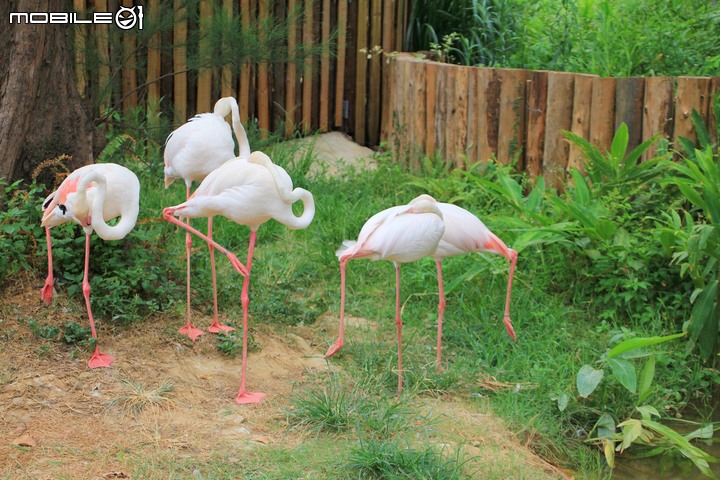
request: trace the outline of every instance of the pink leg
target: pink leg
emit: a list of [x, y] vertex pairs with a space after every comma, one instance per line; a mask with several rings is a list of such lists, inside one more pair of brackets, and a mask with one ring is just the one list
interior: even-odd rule
[[256, 232], [251, 230], [247, 261], [246, 262], [247, 274], [244, 279], [243, 284], [241, 300], [243, 311], [243, 346], [241, 376], [241, 385], [236, 400], [237, 404], [259, 403], [265, 395], [264, 393], [255, 393], [246, 391], [246, 376], [247, 354], [248, 328], [249, 298], [249, 290], [250, 274], [256, 236]]
[[[86, 304], [91, 331], [92, 338], [98, 339], [91, 309], [90, 298], [91, 289], [88, 278], [89, 266], [90, 242], [90, 234], [88, 233], [86, 236], [85, 263], [84, 276], [82, 284], [82, 289]], [[100, 352], [97, 342], [93, 354], [88, 363], [89, 368], [109, 367], [115, 359], [115, 357]]]
[[166, 221], [177, 225], [194, 234], [205, 241], [226, 256], [238, 273], [244, 276], [249, 275], [249, 271], [245, 267], [234, 254], [226, 249], [210, 238], [191, 226], [186, 224], [173, 216], [175, 209], [170, 207], [163, 210], [163, 216]]
[[402, 378], [403, 380], [402, 371], [402, 323], [400, 315], [400, 264], [395, 261], [396, 279], [396, 316], [395, 320], [397, 333], [398, 351], [398, 395], [402, 394]]
[[41, 299], [49, 305], [52, 301], [54, 284], [51, 237], [50, 232], [50, 227], [45, 227], [46, 234], [48, 262], [48, 274], [43, 287], [41, 291]]
[[505, 309], [503, 322], [508, 333], [514, 341], [516, 339], [516, 335], [510, 319], [510, 304], [512, 285], [516, 263], [517, 257], [517, 253], [515, 250], [509, 249], [510, 269], [507, 289]]
[[[210, 256], [213, 293], [214, 309], [213, 320], [212, 324], [208, 327], [208, 331], [212, 333], [219, 333], [220, 331], [227, 332], [234, 330], [234, 328], [223, 324], [219, 323], [217, 293], [217, 285], [215, 261], [214, 253], [215, 249], [212, 244], [208, 244]], [[208, 217], [208, 237], [212, 239], [212, 217]]]
[[438, 322], [437, 345], [437, 352], [436, 367], [438, 372], [442, 370], [441, 355], [443, 320], [446, 304], [442, 274], [442, 259], [436, 260], [436, 264], [438, 279], [439, 298], [438, 313]]
[[326, 359], [332, 356], [343, 347], [344, 341], [344, 322], [345, 304], [346, 282], [346, 265], [349, 258], [345, 257], [340, 259], [341, 287], [340, 316], [339, 334], [338, 338], [330, 348], [329, 348], [324, 357]]
[[[191, 262], [190, 255], [191, 257], [192, 238], [188, 230], [186, 233], [186, 318], [186, 324], [178, 330], [180, 334], [187, 336], [194, 342], [198, 337], [204, 333], [193, 325], [191, 321], [191, 283], [190, 276]], [[190, 187], [188, 186], [186, 190], [186, 200], [190, 195]], [[190, 226], [190, 220], [188, 217], [187, 221], [187, 225]]]

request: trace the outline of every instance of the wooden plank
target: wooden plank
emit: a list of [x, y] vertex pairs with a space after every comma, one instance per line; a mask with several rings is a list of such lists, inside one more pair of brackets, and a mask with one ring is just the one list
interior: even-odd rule
[[334, 127], [342, 127], [344, 118], [343, 113], [345, 81], [345, 74], [346, 70], [345, 66], [346, 60], [347, 34], [348, 34], [347, 23], [348, 10], [347, 1], [341, 0], [338, 3], [338, 9], [337, 26], [338, 30], [336, 70], [335, 99]]
[[520, 156], [523, 152], [525, 125], [525, 86], [528, 74], [528, 70], [516, 69], [497, 69], [496, 73], [500, 83], [497, 157], [500, 163], [507, 164], [519, 159], [518, 169], [523, 167]]
[[[222, 66], [221, 75], [221, 97], [235, 97], [235, 90], [233, 86], [233, 72], [230, 66]], [[232, 18], [233, 14], [233, 8], [234, 0], [223, 0], [223, 9], [224, 13], [228, 18]], [[234, 47], [226, 42], [222, 47], [224, 49], [231, 49]]]
[[[573, 103], [572, 122], [570, 131], [582, 138], [589, 141], [590, 136], [591, 118], [591, 108], [593, 80], [597, 76], [589, 75], [576, 74], [573, 97]], [[568, 171], [575, 167], [583, 173], [585, 161], [582, 151], [576, 144], [571, 142], [569, 148]]]
[[393, 42], [394, 0], [386, 0], [383, 2], [382, 23], [382, 40], [381, 69], [382, 89], [381, 96], [379, 100], [380, 110], [380, 142], [387, 138], [387, 131], [388, 119], [392, 113], [389, 107], [389, 102], [387, 96], [390, 91], [388, 70], [390, 67], [389, 63], [393, 55]]
[[[247, 63], [243, 63], [240, 68], [239, 77], [239, 84], [238, 89], [239, 93], [238, 102], [239, 111], [241, 119], [247, 122], [250, 120], [250, 95], [251, 73], [251, 66]], [[250, 4], [250, 0], [240, 0], [240, 4], [241, 24], [243, 29], [247, 31], [250, 27], [252, 14]]]
[[[673, 98], [674, 90], [674, 77], [649, 77], [645, 79], [645, 88], [643, 110], [643, 114], [642, 141], [646, 141], [658, 133], [663, 137], [667, 139], [672, 138], [674, 110], [674, 102]], [[657, 142], [644, 153], [642, 159], [644, 161], [653, 158], [657, 155]]]
[[[147, 100], [150, 105], [158, 105], [160, 100], [161, 91], [160, 84], [158, 80], [161, 76], [161, 36], [159, 32], [153, 35], [149, 40], [148, 44], [147, 59], [147, 75], [146, 79], [147, 87]], [[148, 12], [147, 14], [149, 18], [160, 18], [160, 0], [148, 0]]]
[[[427, 88], [426, 62], [415, 59], [409, 62], [410, 72], [414, 85], [410, 92], [414, 108], [413, 116], [410, 118], [413, 142], [411, 153], [414, 167], [420, 169], [422, 158], [427, 154], [426, 145], [426, 136], [427, 114], [426, 106]], [[376, 139], [374, 144], [378, 144]]]
[[394, 95], [394, 81], [397, 74], [395, 70], [396, 62], [395, 56], [390, 55], [383, 53], [383, 86], [382, 96], [384, 105], [383, 106], [381, 133], [381, 142], [388, 142], [390, 138], [392, 130], [392, 114], [395, 102]]
[[437, 85], [439, 64], [435, 62], [427, 62], [426, 67], [426, 82], [427, 86], [426, 93], [426, 116], [425, 121], [426, 125], [425, 138], [425, 151], [428, 156], [435, 156], [438, 146], [437, 139], [437, 130], [435, 122], [437, 113], [437, 100], [438, 96]]
[[303, 30], [303, 44], [306, 50], [303, 68], [302, 83], [303, 90], [302, 95], [302, 129], [306, 134], [312, 129], [312, 113], [313, 99], [312, 94], [313, 78], [313, 60], [309, 52], [313, 44], [313, 0], [305, 0]]
[[[110, 81], [109, 35], [108, 24], [95, 24], [99, 63], [98, 70], [98, 101], [100, 113], [104, 114], [105, 110], [110, 106], [111, 88]], [[94, 0], [95, 11], [100, 12], [108, 12], [108, 4], [107, 0]]]
[[593, 78], [593, 85], [591, 107], [591, 119], [590, 142], [602, 151], [609, 151], [615, 131], [615, 102], [616, 78], [598, 78]]
[[354, 137], [355, 127], [355, 113], [357, 89], [357, 84], [354, 80], [356, 79], [357, 57], [359, 54], [356, 47], [358, 23], [358, 1], [353, 1], [348, 3], [347, 33], [348, 43], [348, 47], [346, 51], [345, 74], [345, 82], [344, 96], [345, 102], [343, 108], [343, 130], [350, 135]]
[[[212, 69], [208, 68], [198, 68], [196, 107], [197, 113], [203, 113], [211, 111], [212, 77]], [[208, 27], [208, 22], [210, 22], [212, 14], [212, 6], [209, 0], [200, 0], [199, 5], [199, 9], [200, 15], [199, 19], [200, 25], [199, 27], [201, 38], [199, 45], [200, 52], [206, 52], [209, 47], [208, 42], [204, 37]]]
[[295, 126], [296, 94], [297, 72], [297, 66], [295, 62], [297, 45], [297, 5], [296, 0], [288, 0], [288, 51], [289, 61], [287, 66], [285, 79], [286, 83], [285, 90], [285, 136], [289, 138], [294, 136]]
[[627, 124], [629, 136], [628, 147], [628, 152], [638, 146], [642, 141], [642, 119], [645, 84], [645, 79], [641, 77], [630, 77], [628, 78], [617, 78], [615, 102], [615, 131], [617, 131], [622, 123]]
[[[446, 64], [438, 64], [436, 70], [436, 78], [435, 85], [436, 92], [435, 97], [434, 116], [428, 120], [432, 123], [431, 127], [432, 131], [431, 134], [434, 139], [435, 148], [431, 151], [436, 154], [443, 158], [447, 158], [449, 151], [447, 133], [447, 119], [448, 115], [447, 110], [448, 104], [447, 97], [450, 93], [449, 78], [448, 70]], [[401, 80], [399, 88], [403, 88], [404, 80]]]
[[448, 154], [445, 158], [446, 161], [451, 161], [456, 168], [466, 168], [467, 158], [466, 156], [468, 144], [467, 129], [468, 131], [468, 109], [467, 105], [468, 93], [469, 73], [472, 67], [458, 66], [451, 65], [449, 70], [451, 80], [453, 84], [452, 88], [448, 89], [453, 94], [446, 99], [450, 102], [447, 109], [449, 113], [448, 117], [449, 123], [443, 126], [447, 131], [453, 132], [452, 137], [448, 139]]
[[691, 116], [693, 109], [697, 110], [700, 115], [707, 121], [710, 102], [710, 93], [711, 79], [707, 77], [686, 77], [682, 76], [677, 78], [677, 87], [675, 99], [675, 119], [673, 137], [675, 147], [679, 145], [678, 140], [680, 136], [687, 138], [693, 142], [697, 142], [697, 134], [691, 120]]
[[174, 0], [174, 18], [173, 41], [174, 46], [173, 51], [174, 87], [173, 95], [174, 113], [174, 119], [176, 125], [183, 123], [187, 120], [187, 53], [185, 44], [187, 37], [186, 2], [183, 0]]
[[527, 108], [526, 119], [527, 126], [526, 141], [526, 152], [525, 156], [526, 170], [531, 177], [537, 177], [542, 175], [543, 158], [545, 147], [548, 90], [549, 72], [545, 71], [533, 71], [530, 74], [527, 84], [527, 100], [526, 104]]
[[[268, 138], [270, 128], [269, 97], [269, 85], [268, 66], [267, 62], [260, 62], [258, 66], [257, 91], [257, 112], [258, 124], [260, 131], [260, 137], [264, 140]], [[268, 15], [268, 3], [261, 0], [258, 4], [258, 26], [259, 24], [258, 39], [262, 45], [266, 42], [267, 34], [266, 30]]]
[[367, 111], [366, 115], [367, 123], [367, 140], [369, 145], [377, 145], [379, 140], [380, 108], [381, 98], [380, 94], [381, 78], [381, 55], [377, 52], [376, 47], [380, 47], [382, 42], [382, 0], [372, 0], [371, 8], [370, 37], [370, 45], [372, 58], [370, 60], [369, 85], [367, 103]]
[[[478, 69], [473, 68], [469, 70], [468, 76], [467, 111], [468, 120], [466, 132], [465, 132], [467, 144], [466, 148], [468, 165], [470, 166], [479, 162], [478, 153], [478, 127], [479, 121], [477, 116], [481, 114], [478, 109]], [[437, 64], [438, 62], [428, 61], [428, 66]]]
[[[85, 99], [87, 84], [86, 57], [85, 53], [87, 38], [87, 29], [81, 28], [75, 28], [75, 39], [74, 62], [77, 89], [81, 97]], [[73, 4], [74, 10], [85, 17], [85, 0], [73, 0]]]
[[497, 157], [498, 148], [499, 117], [500, 109], [500, 95], [501, 85], [494, 69], [488, 68], [478, 68], [477, 89], [477, 109], [478, 113], [477, 117], [478, 123], [477, 130], [479, 137], [477, 141], [478, 149], [477, 153], [480, 161], [484, 163]]
[[321, 41], [323, 46], [320, 63], [320, 98], [319, 121], [319, 127], [322, 132], [328, 132], [330, 124], [329, 120], [330, 110], [330, 49], [329, 45], [330, 33], [330, 22], [331, 4], [330, 0], [323, 0], [321, 35]]
[[562, 133], [563, 130], [570, 130], [572, 125], [572, 107], [574, 80], [574, 75], [563, 72], [549, 72], [548, 77], [546, 124], [543, 165], [543, 174], [548, 185], [562, 190], [565, 180], [565, 172], [568, 164], [569, 146]]
[[[128, 32], [122, 33], [123, 39], [123, 43], [122, 47], [123, 53], [122, 76], [122, 101], [123, 113], [128, 114], [129, 110], [137, 106], [138, 95], [137, 94], [137, 74], [136, 67], [137, 63], [136, 46], [136, 37]], [[122, 0], [123, 7], [133, 7], [133, 0]]]
[[711, 142], [714, 144], [718, 144], [718, 122], [720, 118], [716, 118], [713, 106], [715, 102], [715, 98], [720, 96], [720, 77], [715, 76], [711, 78], [709, 113], [709, 124], [708, 126], [711, 138]]
[[[366, 141], [366, 121], [367, 81], [367, 56], [359, 52], [356, 58], [355, 121], [355, 133], [354, 137], [355, 141], [361, 145], [365, 145]], [[357, 40], [356, 49], [358, 52], [363, 49], [369, 47], [368, 42], [368, 33], [367, 28], [369, 20], [369, 0], [357, 0]]]

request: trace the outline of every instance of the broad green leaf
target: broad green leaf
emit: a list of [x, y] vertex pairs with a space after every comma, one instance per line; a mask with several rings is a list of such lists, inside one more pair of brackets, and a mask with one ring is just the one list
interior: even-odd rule
[[618, 426], [622, 428], [623, 434], [623, 439], [621, 444], [619, 447], [621, 452], [630, 447], [635, 440], [641, 435], [643, 429], [640, 420], [635, 419], [631, 419], [622, 423]]
[[607, 364], [611, 367], [613, 376], [629, 391], [634, 394], [637, 388], [637, 378], [635, 369], [632, 363], [622, 358], [610, 358]]
[[557, 399], [558, 407], [561, 412], [565, 410], [567, 407], [569, 403], [569, 397], [566, 393], [562, 393]]
[[644, 401], [650, 393], [655, 371], [655, 356], [651, 355], [646, 362], [640, 375], [638, 393], [638, 404]]
[[613, 159], [613, 163], [616, 169], [620, 162], [624, 159], [629, 139], [629, 132], [626, 124], [622, 123], [618, 129], [613, 139], [611, 146], [610, 153]]
[[597, 430], [598, 434], [598, 438], [608, 438], [613, 436], [616, 432], [616, 426], [614, 418], [606, 412], [601, 416], [596, 425]]
[[708, 462], [716, 462], [720, 461], [708, 453], [690, 444], [688, 440], [679, 433], [668, 427], [652, 420], [642, 419], [643, 425], [653, 430], [664, 437], [668, 441], [678, 448], [682, 454], [688, 458], [706, 475], [712, 478], [716, 478], [709, 467]]
[[645, 337], [628, 339], [622, 342], [609, 351], [608, 358], [612, 358], [620, 356], [627, 352], [641, 348], [643, 348], [673, 340], [685, 336], [685, 332], [666, 336]]
[[603, 370], [597, 370], [589, 365], [583, 365], [579, 371], [576, 378], [576, 384], [579, 394], [586, 399], [595, 389], [603, 378], [604, 372]]
[[649, 420], [653, 416], [660, 417], [658, 410], [654, 407], [650, 405], [644, 405], [635, 408], [641, 415], [644, 420]]
[[710, 146], [711, 144], [710, 136], [706, 125], [704, 120], [697, 110], [693, 108], [691, 115], [691, 121], [695, 128], [698, 140], [698, 144], [703, 148]]
[[718, 334], [718, 317], [716, 314], [716, 307], [718, 288], [718, 281], [715, 277], [704, 287], [692, 309], [690, 323], [688, 327], [688, 332], [691, 338], [697, 341], [702, 356], [707, 359], [711, 358]]
[[615, 464], [614, 458], [615, 458], [614, 442], [609, 439], [603, 439], [604, 451], [605, 456], [607, 463], [610, 468], [614, 468]]
[[608, 241], [613, 238], [617, 230], [617, 225], [613, 222], [609, 220], [599, 220], [595, 226], [595, 230], [598, 236], [603, 240]]
[[684, 435], [687, 440], [700, 439], [709, 440], [713, 438], [714, 432], [714, 428], [713, 424], [707, 424], [691, 432]]

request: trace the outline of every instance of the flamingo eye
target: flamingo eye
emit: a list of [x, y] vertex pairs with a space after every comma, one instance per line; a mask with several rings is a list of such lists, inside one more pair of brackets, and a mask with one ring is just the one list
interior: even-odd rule
[[60, 204], [58, 206], [62, 212], [63, 215], [65, 215], [67, 211], [66, 205]]

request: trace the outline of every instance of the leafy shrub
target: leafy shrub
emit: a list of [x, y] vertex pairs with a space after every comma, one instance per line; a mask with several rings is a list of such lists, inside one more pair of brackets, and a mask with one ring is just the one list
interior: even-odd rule
[[41, 188], [33, 183], [24, 188], [20, 179], [11, 185], [0, 179], [0, 253], [0, 284], [4, 283], [8, 278], [22, 270], [29, 270], [38, 266], [38, 243], [44, 240], [43, 230], [40, 225], [41, 215], [40, 205], [42, 201]]

